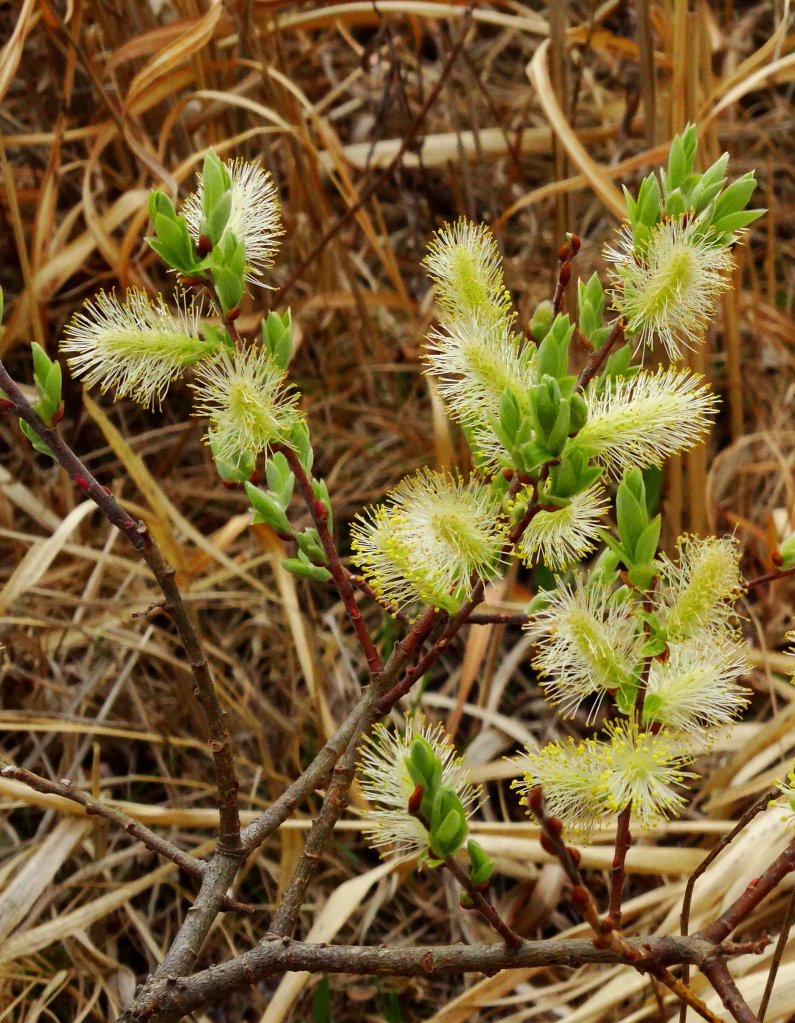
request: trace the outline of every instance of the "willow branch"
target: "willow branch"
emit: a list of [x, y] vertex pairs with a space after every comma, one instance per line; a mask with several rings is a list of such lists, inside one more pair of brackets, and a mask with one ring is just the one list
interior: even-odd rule
[[768, 894], [774, 890], [788, 874], [795, 870], [795, 839], [787, 846], [758, 878], [754, 878], [739, 897], [712, 923], [699, 932], [704, 938], [717, 944], [725, 939], [746, 919]]
[[230, 736], [213, 678], [197, 633], [175, 581], [175, 570], [166, 562], [144, 523], [135, 521], [121, 508], [108, 490], [102, 486], [55, 429], [47, 427], [38, 416], [34, 408], [0, 362], [0, 388], [14, 405], [16, 412], [49, 448], [54, 458], [81, 491], [91, 498], [111, 523], [118, 528], [141, 554], [152, 572], [165, 598], [164, 608], [173, 620], [186, 654], [195, 685], [195, 693], [203, 710], [209, 733], [209, 744], [215, 766], [219, 813], [219, 850], [233, 855], [240, 850], [240, 827], [237, 796], [238, 786], [232, 752]]
[[[102, 818], [140, 842], [153, 852], [174, 863], [186, 873], [197, 880], [201, 880], [205, 869], [205, 863], [181, 849], [146, 826], [109, 803], [89, 796], [68, 779], [58, 781], [50, 780], [14, 765], [8, 764], [0, 767], [0, 775], [19, 781], [35, 791], [45, 794], [55, 795], [80, 805], [85, 809], [86, 815]], [[221, 905], [224, 910], [252, 912], [254, 907], [226, 897]]]
[[599, 372], [613, 349], [624, 341], [624, 323], [622, 319], [618, 319], [614, 324], [610, 334], [602, 346], [591, 355], [579, 376], [577, 384], [577, 390], [583, 390]]
[[281, 450], [296, 478], [303, 497], [312, 517], [328, 561], [326, 566], [331, 574], [352, 625], [360, 647], [365, 657], [370, 675], [374, 676], [383, 671], [384, 665], [361, 615], [348, 572], [342, 565], [328, 525], [328, 515], [325, 506], [315, 497], [310, 480], [296, 452], [288, 447], [282, 447]]
[[132, 1023], [174, 1023], [187, 1013], [201, 1009], [247, 987], [287, 971], [360, 975], [433, 977], [475, 972], [491, 974], [502, 969], [524, 967], [562, 967], [575, 968], [588, 964], [625, 964], [649, 972], [684, 963], [699, 965], [711, 956], [727, 954], [698, 937], [653, 936], [648, 938], [625, 939], [627, 954], [619, 950], [597, 946], [590, 940], [557, 940], [523, 941], [517, 950], [509, 951], [504, 944], [403, 947], [320, 945], [297, 942], [287, 938], [266, 939], [257, 946], [228, 962], [197, 973], [191, 978], [163, 979], [151, 991], [146, 1004], [141, 1003], [129, 1017]]
[[699, 969], [710, 982], [727, 1010], [738, 1023], [759, 1023], [758, 1019], [743, 997], [729, 971], [725, 962], [717, 956], [710, 956], [699, 964]]
[[579, 868], [580, 856], [578, 851], [563, 841], [561, 822], [547, 814], [541, 786], [536, 786], [528, 795], [527, 805], [538, 821], [542, 832], [541, 842], [542, 848], [556, 856], [572, 886], [571, 894], [572, 900], [595, 934], [594, 945], [611, 950], [629, 965], [652, 976], [671, 991], [683, 1004], [688, 1006], [709, 1023], [722, 1023], [691, 989], [672, 974], [665, 964], [657, 962], [646, 962], [633, 943], [621, 934], [610, 915], [601, 920], [594, 897], [585, 883]]
[[624, 886], [626, 856], [631, 846], [632, 837], [630, 830], [630, 823], [632, 806], [629, 802], [618, 816], [613, 860], [611, 864], [610, 874], [609, 917], [617, 929], [621, 927], [623, 886]]
[[514, 931], [510, 927], [502, 918], [493, 904], [485, 897], [483, 893], [472, 885], [468, 873], [454, 857], [450, 856], [445, 859], [445, 865], [472, 901], [474, 907], [480, 914], [504, 940], [506, 951], [515, 952], [522, 947], [524, 939]]

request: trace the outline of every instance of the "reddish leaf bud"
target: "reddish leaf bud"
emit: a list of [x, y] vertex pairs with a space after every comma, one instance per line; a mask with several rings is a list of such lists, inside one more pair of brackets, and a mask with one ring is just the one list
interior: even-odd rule
[[574, 885], [571, 890], [571, 898], [574, 903], [580, 907], [587, 905], [589, 900], [587, 892], [583, 886], [579, 885]]
[[241, 314], [241, 310], [239, 306], [231, 310], [226, 314], [226, 321], [231, 323], [235, 321]]
[[772, 562], [775, 567], [779, 568], [783, 565], [784, 561], [783, 557], [780, 551], [777, 549], [772, 552], [771, 558]]
[[551, 837], [558, 838], [562, 835], [563, 829], [563, 823], [557, 818], [553, 817], [549, 817], [546, 822], [546, 828]]
[[571, 250], [572, 256], [576, 256], [580, 249], [581, 245], [581, 241], [580, 237], [576, 234], [572, 233], [569, 238], [569, 245]]
[[561, 265], [559, 272], [559, 282], [562, 287], [567, 286], [571, 278], [571, 271], [570, 264], [566, 263]]
[[314, 515], [317, 520], [321, 522], [326, 522], [328, 515], [326, 507], [320, 499], [315, 499], [314, 504]]
[[105, 493], [109, 496], [112, 496], [112, 492], [108, 486], [103, 485], [102, 488]]
[[409, 799], [408, 804], [408, 812], [415, 817], [419, 812], [424, 792], [424, 787], [422, 784], [418, 784]]
[[547, 834], [543, 833], [540, 836], [539, 841], [542, 849], [549, 854], [555, 856], [557, 853], [557, 848], [553, 842], [550, 839]]
[[0, 397], [0, 413], [8, 413], [14, 411], [16, 407], [14, 402], [9, 399], [4, 397]]
[[85, 492], [89, 491], [90, 484], [87, 478], [80, 474], [76, 474], [74, 478], [75, 483], [78, 487], [80, 489]]
[[200, 235], [197, 246], [200, 256], [204, 257], [209, 254], [213, 247], [213, 244], [209, 237], [204, 235]]
[[569, 241], [565, 241], [560, 247], [558, 253], [558, 259], [560, 263], [565, 263], [569, 259], [570, 255]]
[[56, 410], [53, 414], [51, 420], [52, 425], [58, 424], [62, 420], [64, 413], [64, 404], [65, 403], [61, 402]]
[[535, 785], [528, 793], [526, 799], [526, 804], [528, 808], [534, 815], [539, 816], [543, 815], [544, 811], [544, 805], [543, 792], [541, 786]]

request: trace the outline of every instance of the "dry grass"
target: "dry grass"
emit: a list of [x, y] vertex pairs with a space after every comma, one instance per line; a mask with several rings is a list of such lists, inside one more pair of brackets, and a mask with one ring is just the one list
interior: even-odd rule
[[[669, 474], [665, 514], [669, 537], [684, 527], [738, 530], [750, 574], [766, 569], [778, 536], [795, 528], [792, 302], [795, 35], [786, 3], [634, 3], [481, 1], [465, 49], [401, 167], [294, 280], [293, 273], [321, 235], [391, 159], [442, 67], [465, 10], [461, 0], [316, 3], [228, 1], [19, 0], [0, 11], [0, 218], [0, 283], [7, 293], [3, 356], [18, 379], [29, 380], [27, 343], [35, 338], [53, 352], [66, 317], [99, 286], [170, 286], [142, 239], [149, 188], [185, 191], [205, 147], [264, 160], [281, 186], [287, 234], [276, 281], [292, 308], [301, 342], [293, 364], [340, 523], [418, 464], [461, 461], [462, 441], [446, 424], [420, 372], [417, 347], [432, 314], [419, 260], [432, 230], [461, 213], [495, 223], [522, 315], [553, 289], [557, 246], [566, 227], [583, 235], [580, 274], [600, 266], [600, 247], [614, 227], [619, 185], [658, 165], [673, 131], [698, 116], [707, 158], [729, 149], [736, 174], [756, 166], [767, 217], [754, 227], [702, 364], [725, 398], [711, 451], [697, 453]], [[186, 666], [165, 617], [141, 615], [154, 595], [145, 567], [45, 459], [34, 458], [9, 420], [0, 421], [0, 610], [5, 647], [1, 665], [3, 756], [52, 778], [70, 777], [197, 853], [210, 848], [214, 822], [211, 768]], [[219, 486], [184, 393], [175, 392], [162, 416], [88, 397], [68, 383], [64, 433], [131, 512], [144, 517], [178, 573], [203, 630], [236, 742], [244, 810], [250, 815], [281, 791], [343, 715], [358, 687], [360, 671], [340, 607], [327, 592], [297, 582], [277, 567], [278, 543], [264, 527], [249, 528], [245, 500]], [[2, 780], [3, 826], [0, 855], [0, 1020], [105, 1020], [129, 999], [136, 978], [156, 965], [190, 902], [190, 880], [75, 806]], [[505, 753], [560, 729], [537, 693], [519, 631], [474, 627], [431, 680], [423, 700], [430, 712], [451, 720], [490, 796], [479, 830], [498, 863], [497, 898], [523, 934], [543, 937], [574, 926], [560, 876], [508, 794]], [[749, 718], [700, 765], [703, 775], [686, 819], [644, 839], [630, 855], [629, 920], [638, 930], [675, 928], [685, 879], [706, 850], [783, 771], [795, 748], [795, 702], [781, 650], [792, 612], [792, 588], [781, 582], [756, 595], [747, 610], [756, 696]], [[626, 972], [523, 970], [483, 980], [395, 981], [331, 978], [331, 1019], [462, 1022], [660, 1018], [648, 981]], [[301, 928], [312, 940], [426, 942], [487, 936], [437, 877], [384, 866], [360, 843], [354, 804], [302, 916]], [[698, 883], [693, 923], [703, 920], [782, 846], [782, 830], [775, 811], [759, 817]], [[244, 869], [236, 894], [267, 909], [290, 874], [312, 808], [282, 829]], [[292, 976], [199, 1019], [300, 1020], [313, 1018], [306, 978]], [[215, 962], [255, 943], [267, 924], [265, 911], [251, 918], [223, 917], [201, 959]], [[795, 1013], [795, 955], [787, 951], [767, 1017], [772, 1023]], [[751, 1006], [759, 1004], [771, 954], [737, 964]], [[761, 908], [750, 929], [777, 928], [789, 896], [784, 892]], [[585, 862], [603, 878], [611, 853], [603, 842], [586, 851]], [[492, 599], [521, 607], [529, 580], [517, 579]]]

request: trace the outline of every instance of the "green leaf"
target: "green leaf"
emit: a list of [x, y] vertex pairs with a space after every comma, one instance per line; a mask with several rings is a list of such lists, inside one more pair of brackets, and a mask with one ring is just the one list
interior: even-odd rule
[[31, 346], [34, 370], [34, 379], [40, 394], [42, 393], [47, 376], [53, 364], [42, 347], [38, 343], [34, 341]]
[[465, 818], [458, 809], [453, 808], [447, 814], [440, 825], [431, 833], [430, 849], [436, 857], [443, 859], [454, 854], [461, 846], [468, 830]]
[[470, 840], [467, 845], [467, 849], [470, 860], [470, 882], [477, 889], [488, 882], [495, 868], [493, 863], [483, 848], [474, 840]]
[[289, 363], [292, 352], [292, 326], [291, 313], [289, 309], [282, 317], [274, 311], [270, 311], [266, 319], [262, 320], [261, 327], [263, 345], [270, 353], [279, 368], [286, 369]]
[[326, 569], [322, 567], [313, 565], [306, 557], [303, 552], [299, 552], [299, 558], [290, 558], [282, 560], [282, 566], [288, 571], [298, 576], [317, 582], [324, 582], [329, 581], [332, 577], [330, 572]]
[[202, 176], [202, 219], [206, 221], [210, 219], [219, 202], [223, 199], [225, 195], [229, 195], [230, 179], [221, 161], [215, 152], [211, 150], [206, 155], [203, 163]]
[[641, 533], [638, 538], [634, 550], [634, 557], [638, 564], [648, 564], [652, 562], [656, 554], [659, 540], [661, 525], [661, 516], [657, 515]]
[[254, 512], [254, 523], [266, 523], [279, 533], [292, 534], [292, 529], [283, 508], [272, 494], [266, 492], [247, 481], [245, 487], [250, 504]]
[[295, 534], [295, 539], [300, 551], [305, 554], [311, 563], [316, 564], [326, 564], [328, 560], [327, 556], [320, 543], [318, 533], [312, 526], [302, 532]]
[[621, 713], [628, 716], [633, 713], [637, 689], [637, 681], [624, 683], [617, 691], [615, 697], [617, 707]]
[[244, 288], [242, 279], [230, 269], [223, 267], [213, 271], [213, 279], [215, 287], [223, 312], [227, 313], [237, 308], [242, 298]]
[[499, 419], [501, 428], [506, 439], [512, 444], [519, 428], [521, 420], [521, 416], [518, 404], [514, 396], [510, 390], [506, 388], [502, 392], [499, 409]]
[[650, 173], [642, 182], [639, 190], [637, 216], [639, 223], [648, 228], [652, 228], [659, 222], [661, 214], [660, 207], [660, 191], [659, 184], [655, 175]]
[[647, 524], [647, 519], [645, 508], [640, 503], [630, 487], [622, 483], [619, 487], [616, 494], [616, 514], [619, 533], [623, 547], [634, 563], [636, 545]]
[[744, 210], [756, 188], [757, 183], [753, 172], [749, 172], [728, 185], [716, 201], [713, 220], [719, 220], [723, 217]]
[[214, 246], [220, 239], [228, 222], [231, 211], [232, 199], [231, 191], [227, 191], [218, 199], [208, 214], [202, 220], [200, 233], [206, 236]]
[[154, 222], [157, 215], [159, 214], [169, 219], [176, 219], [177, 214], [173, 203], [169, 197], [160, 189], [151, 191], [149, 199], [149, 207], [150, 219]]
[[766, 211], [761, 209], [757, 210], [742, 211], [729, 214], [713, 222], [714, 230], [720, 235], [725, 235], [732, 234], [748, 226], [762, 216]]
[[668, 169], [666, 183], [667, 190], [671, 190], [680, 187], [689, 172], [687, 157], [682, 137], [677, 135], [673, 140], [669, 152]]
[[415, 784], [422, 784], [431, 801], [435, 798], [437, 788], [442, 772], [442, 763], [430, 743], [421, 736], [415, 736], [412, 742], [410, 753], [407, 764], [411, 777]]
[[20, 419], [19, 424], [22, 433], [29, 441], [36, 451], [53, 458], [55, 457], [49, 446], [43, 441], [39, 437], [28, 423]]
[[286, 456], [281, 452], [276, 452], [268, 461], [266, 465], [266, 477], [269, 489], [275, 493], [283, 509], [286, 509], [291, 499], [294, 490], [295, 478], [293, 473], [289, 466]]

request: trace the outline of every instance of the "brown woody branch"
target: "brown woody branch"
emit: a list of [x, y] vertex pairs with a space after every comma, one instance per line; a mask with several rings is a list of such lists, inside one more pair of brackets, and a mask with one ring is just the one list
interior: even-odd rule
[[738, 1023], [759, 1023], [758, 1019], [745, 1000], [739, 990], [724, 961], [717, 956], [711, 955], [699, 964], [699, 969], [710, 982], [720, 997], [725, 1008]]
[[620, 318], [614, 324], [610, 334], [603, 345], [591, 355], [578, 378], [577, 389], [582, 391], [599, 372], [613, 349], [624, 341], [624, 321]]
[[219, 850], [234, 854], [240, 850], [240, 828], [237, 798], [238, 785], [232, 753], [230, 736], [215, 685], [198, 636], [174, 578], [175, 570], [166, 562], [144, 523], [134, 521], [118, 504], [110, 492], [103, 487], [55, 429], [47, 427], [40, 419], [34, 408], [0, 362], [0, 388], [14, 404], [16, 412], [49, 448], [53, 456], [80, 490], [93, 500], [109, 521], [120, 530], [141, 554], [151, 570], [165, 598], [164, 608], [172, 618], [186, 653], [196, 687], [196, 695], [203, 709], [209, 733], [209, 745], [215, 764], [220, 823], [219, 836]]
[[312, 517], [327, 559], [327, 565], [354, 630], [357, 640], [366, 660], [371, 677], [383, 671], [384, 665], [361, 615], [348, 572], [342, 565], [332, 536], [328, 526], [328, 517], [324, 504], [315, 498], [310, 480], [296, 452], [287, 446], [280, 449], [286, 458], [291, 469], [296, 478], [303, 497]]
[[454, 857], [450, 856], [445, 859], [445, 865], [472, 901], [474, 907], [480, 914], [504, 940], [506, 951], [515, 952], [522, 947], [524, 939], [514, 931], [510, 927], [502, 918], [493, 904], [485, 897], [483, 893], [472, 885], [468, 873]]
[[643, 955], [621, 934], [610, 914], [604, 919], [600, 918], [595, 899], [585, 883], [579, 868], [580, 856], [577, 850], [566, 845], [563, 839], [561, 822], [547, 814], [541, 786], [537, 786], [528, 794], [527, 805], [538, 821], [542, 831], [541, 844], [545, 850], [556, 856], [572, 886], [571, 894], [572, 900], [595, 934], [594, 944], [612, 951], [637, 970], [648, 973], [662, 984], [709, 1023], [722, 1023], [693, 992], [689, 987], [671, 973], [664, 963], [644, 961]]
[[[205, 867], [204, 863], [111, 804], [89, 796], [68, 779], [57, 781], [47, 779], [23, 768], [8, 764], [0, 767], [0, 775], [14, 779], [41, 793], [55, 795], [83, 806], [87, 815], [102, 818], [140, 842], [150, 850], [174, 863], [194, 879], [201, 880]], [[254, 907], [226, 897], [221, 906], [226, 911], [239, 911], [252, 912]]]
[[712, 923], [699, 933], [707, 940], [718, 943], [726, 939], [781, 882], [785, 877], [795, 869], [795, 839], [787, 846], [758, 878], [754, 878], [748, 885], [743, 893]]
[[523, 941], [517, 950], [509, 951], [503, 943], [471, 946], [461, 945], [397, 948], [378, 946], [331, 946], [302, 943], [286, 938], [265, 939], [256, 947], [226, 963], [202, 971], [189, 978], [162, 978], [127, 1016], [132, 1023], [174, 1023], [187, 1013], [198, 1010], [241, 989], [287, 971], [387, 976], [442, 976], [476, 972], [491, 974], [505, 968], [530, 967], [558, 967], [575, 968], [588, 964], [626, 964], [650, 973], [683, 963], [698, 965], [713, 956], [724, 957], [733, 953], [733, 949], [713, 946], [696, 935], [686, 938], [665, 936], [625, 939], [627, 952], [595, 945], [589, 940], [557, 940]]

